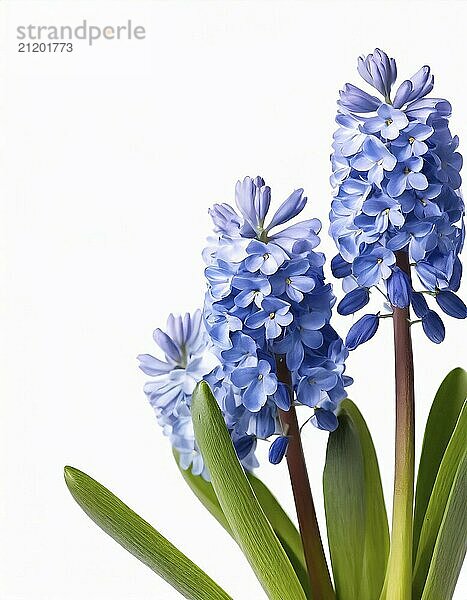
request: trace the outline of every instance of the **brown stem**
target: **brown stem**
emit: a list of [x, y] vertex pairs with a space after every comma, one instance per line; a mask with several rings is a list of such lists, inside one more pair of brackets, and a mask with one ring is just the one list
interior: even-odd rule
[[302, 541], [304, 553], [314, 600], [334, 600], [335, 596], [331, 581], [322, 543], [312, 495], [302, 446], [300, 432], [295, 409], [293, 405], [291, 375], [286, 365], [284, 356], [276, 356], [277, 374], [279, 381], [287, 386], [291, 402], [291, 408], [287, 411], [279, 410], [280, 419], [283, 427], [287, 432], [289, 443], [287, 450], [287, 461]]
[[[393, 307], [393, 317], [395, 360], [396, 402], [395, 468], [391, 548], [385, 584], [385, 600], [406, 600], [411, 598], [413, 506], [414, 486], [415, 422], [414, 391], [414, 371], [408, 307], [404, 309]], [[396, 252], [396, 265], [410, 277], [410, 267], [407, 252]]]

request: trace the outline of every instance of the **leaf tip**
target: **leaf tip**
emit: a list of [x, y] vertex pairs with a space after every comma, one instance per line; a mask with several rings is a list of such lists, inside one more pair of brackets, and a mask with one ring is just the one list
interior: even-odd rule
[[209, 385], [206, 381], [202, 380], [196, 386], [192, 396], [192, 402], [191, 409], [193, 420], [201, 421], [201, 416], [202, 408], [203, 404], [207, 404], [212, 396], [212, 393]]
[[79, 480], [83, 473], [79, 470], [71, 466], [64, 466], [64, 476], [65, 482], [69, 490], [72, 494], [79, 484]]
[[195, 395], [203, 394], [203, 395], [211, 393], [211, 392], [210, 388], [208, 384], [205, 380], [201, 380], [201, 381], [197, 383], [194, 393]]

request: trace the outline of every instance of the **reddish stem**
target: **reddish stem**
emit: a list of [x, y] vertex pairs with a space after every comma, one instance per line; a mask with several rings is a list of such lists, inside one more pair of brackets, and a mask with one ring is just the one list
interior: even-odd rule
[[287, 386], [291, 402], [291, 408], [287, 411], [279, 410], [280, 419], [284, 430], [289, 438], [289, 444], [287, 450], [287, 461], [302, 541], [304, 553], [314, 600], [335, 600], [335, 595], [332, 585], [321, 538], [305, 461], [298, 422], [295, 409], [293, 405], [292, 386], [291, 376], [286, 364], [284, 356], [276, 356], [277, 374], [279, 381]]

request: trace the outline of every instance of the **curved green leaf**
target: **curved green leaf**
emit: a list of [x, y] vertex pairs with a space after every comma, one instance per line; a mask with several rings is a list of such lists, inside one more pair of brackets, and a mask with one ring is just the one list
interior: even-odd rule
[[467, 396], [467, 372], [460, 368], [456, 368], [449, 373], [441, 384], [433, 402], [426, 425], [416, 485], [413, 538], [413, 557], [415, 562], [421, 529], [435, 480], [445, 451], [457, 422], [464, 402]]
[[323, 480], [327, 528], [336, 592], [338, 600], [374, 600], [378, 598], [383, 586], [389, 549], [389, 530], [377, 458], [372, 440], [364, 419], [353, 402], [346, 398], [341, 404], [339, 415], [339, 427], [329, 436]]
[[102, 485], [84, 473], [72, 467], [65, 467], [65, 481], [74, 499], [93, 521], [123, 547], [165, 580], [188, 600], [232, 600], [232, 598], [195, 564], [182, 553], [149, 524], [139, 516]]
[[185, 481], [199, 500], [222, 526], [229, 534], [233, 536], [231, 529], [225, 517], [216, 495], [213, 487], [211, 483], [207, 481], [201, 476], [192, 474], [191, 469], [182, 469], [180, 466], [177, 450], [172, 450], [178, 467]]
[[427, 579], [421, 600], [450, 600], [454, 593], [455, 587], [467, 550], [467, 456], [465, 453], [456, 475], [436, 543]]
[[206, 382], [200, 382], [194, 391], [192, 401], [192, 412], [195, 437], [212, 479], [212, 483], [223, 512], [238, 543], [253, 569], [258, 579], [271, 600], [306, 600], [303, 590], [286, 554], [259, 504], [237, 456], [220, 410]]
[[264, 483], [251, 473], [247, 473], [247, 477], [254, 492], [265, 514], [287, 555], [299, 579], [307, 598], [311, 599], [312, 597], [309, 578], [304, 555], [300, 533], [280, 504]]
[[[435, 546], [438, 542], [442, 545], [449, 543], [440, 539], [442, 522], [448, 509], [448, 503], [451, 496], [458, 472], [462, 467], [467, 451], [466, 445], [467, 435], [467, 405], [465, 403], [457, 424], [440, 465], [426, 512], [420, 535], [417, 554], [414, 567], [413, 586], [413, 600], [418, 600], [422, 595], [432, 559]], [[443, 573], [443, 577], [447, 577], [446, 570], [443, 566], [442, 557], [438, 557], [438, 563]], [[462, 526], [462, 519], [458, 522], [458, 527]], [[452, 533], [452, 529], [448, 530]]]
[[[297, 529], [280, 504], [264, 483], [250, 472], [246, 472], [247, 477], [259, 503], [286, 553], [299, 579], [306, 594], [307, 598], [311, 599], [311, 590], [300, 535]], [[173, 451], [179, 469], [186, 482], [200, 501], [230, 535], [234, 537], [229, 525], [223, 513], [213, 487], [211, 483], [204, 480], [201, 476], [193, 475], [191, 471], [182, 469], [179, 464], [177, 451]]]

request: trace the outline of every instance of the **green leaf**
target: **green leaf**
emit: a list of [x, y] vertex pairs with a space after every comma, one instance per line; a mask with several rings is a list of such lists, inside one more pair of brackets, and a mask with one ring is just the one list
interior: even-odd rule
[[[251, 473], [246, 472], [247, 477], [258, 501], [285, 551], [305, 591], [307, 598], [311, 598], [311, 590], [300, 535], [297, 529], [277, 500], [264, 483]], [[200, 476], [192, 474], [191, 470], [184, 470], [179, 466], [178, 453], [173, 451], [179, 469], [186, 482], [200, 501], [230, 535], [234, 537], [230, 527], [223, 513], [213, 487], [211, 483], [206, 481]]]
[[[423, 591], [434, 553], [435, 545], [449, 546], [450, 540], [444, 540], [439, 536], [446, 535], [452, 535], [453, 531], [452, 527], [448, 527], [442, 533], [442, 524], [448, 510], [450, 501], [454, 501], [452, 506], [456, 507], [459, 499], [452, 496], [459, 472], [464, 466], [465, 457], [467, 452], [466, 446], [467, 434], [467, 405], [465, 403], [440, 465], [426, 512], [420, 535], [417, 554], [414, 567], [413, 586], [413, 599], [418, 600], [422, 595]], [[451, 560], [449, 556], [451, 549], [445, 557], [446, 566], [443, 562], [443, 556], [438, 557], [437, 562], [441, 571], [437, 576], [449, 579], [454, 576], [454, 585], [457, 578], [458, 572], [451, 575], [447, 563]], [[465, 528], [465, 514], [458, 519], [457, 527], [460, 529]], [[449, 523], [453, 520], [451, 516]]]
[[192, 412], [195, 437], [212, 479], [212, 483], [223, 512], [238, 543], [253, 569], [270, 600], [306, 600], [303, 590], [287, 556], [264, 513], [239, 462], [219, 407], [206, 382], [201, 382], [194, 391], [192, 401]]
[[254, 492], [266, 516], [286, 553], [299, 579], [307, 598], [312, 599], [310, 583], [306, 565], [300, 533], [280, 504], [264, 483], [251, 473], [247, 473], [247, 477]]
[[434, 550], [433, 556], [423, 594], [422, 600], [450, 600], [454, 593], [455, 587], [467, 550], [467, 514], [466, 510], [467, 500], [467, 455], [465, 454], [460, 465], [455, 478]]
[[163, 578], [183, 596], [191, 600], [233, 600], [230, 596], [217, 585], [213, 580], [150, 525], [102, 485], [84, 473], [72, 467], [65, 467], [65, 481], [74, 499], [92, 520], [123, 547]]
[[372, 440], [364, 419], [353, 402], [346, 398], [341, 404], [339, 415], [339, 427], [329, 436], [323, 480], [327, 527], [337, 600], [374, 600], [378, 598], [383, 586], [389, 550], [389, 530], [377, 458]]
[[179, 456], [176, 450], [172, 450], [178, 467], [184, 479], [195, 495], [205, 507], [217, 520], [228, 533], [233, 536], [231, 529], [225, 517], [216, 495], [213, 487], [211, 483], [207, 481], [201, 476], [192, 474], [191, 469], [181, 469], [179, 462]]
[[430, 411], [425, 430], [416, 486], [413, 539], [413, 558], [415, 562], [421, 529], [433, 487], [443, 456], [459, 417], [464, 401], [467, 396], [467, 372], [460, 368], [456, 368], [448, 374], [442, 383], [436, 395]]

